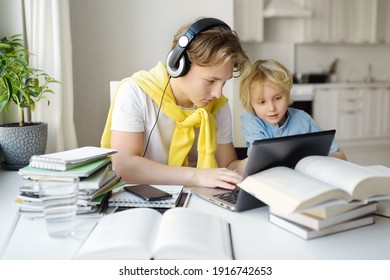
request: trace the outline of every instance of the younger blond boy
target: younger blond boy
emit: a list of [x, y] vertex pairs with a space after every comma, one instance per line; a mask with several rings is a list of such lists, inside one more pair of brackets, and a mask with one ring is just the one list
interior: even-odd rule
[[[291, 73], [283, 65], [276, 61], [271, 60], [256, 60], [242, 78], [240, 85], [240, 98], [245, 111], [241, 117], [241, 127], [242, 133], [249, 151], [252, 143], [256, 140], [321, 131], [320, 127], [309, 114], [302, 110], [289, 107], [292, 103], [290, 92], [293, 84], [293, 79]], [[346, 159], [345, 155], [339, 148], [335, 140], [334, 140], [331, 146], [329, 155], [342, 159]]]

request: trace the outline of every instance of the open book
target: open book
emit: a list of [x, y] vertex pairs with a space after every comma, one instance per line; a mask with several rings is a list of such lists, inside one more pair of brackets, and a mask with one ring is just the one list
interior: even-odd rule
[[214, 215], [186, 208], [177, 208], [169, 209], [163, 214], [152, 208], [135, 208], [104, 216], [97, 225], [75, 256], [75, 259], [177, 259], [233, 259], [233, 255], [229, 223]]
[[297, 164], [294, 169], [280, 166], [268, 169], [246, 177], [238, 186], [259, 199], [273, 208], [277, 209], [286, 213], [292, 213], [298, 211], [302, 211], [314, 207], [320, 207], [331, 204], [342, 203], [358, 200], [366, 202], [389, 198], [390, 192], [390, 176], [382, 172], [358, 165], [350, 162], [327, 156], [309, 156], [300, 160]]

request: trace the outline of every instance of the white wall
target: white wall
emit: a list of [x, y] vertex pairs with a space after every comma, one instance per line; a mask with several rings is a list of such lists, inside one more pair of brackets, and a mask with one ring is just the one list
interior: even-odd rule
[[[163, 60], [171, 46], [172, 37], [178, 27], [201, 16], [209, 16], [218, 17], [234, 27], [233, 16], [233, 0], [163, 0], [70, 0], [70, 7], [73, 50], [76, 131], [79, 145], [99, 145], [109, 105], [109, 81], [121, 79], [139, 70], [152, 68], [158, 60]], [[294, 20], [287, 30], [281, 28], [280, 24], [268, 19], [265, 28], [266, 43], [245, 43], [244, 47], [251, 59], [268, 58], [275, 58], [286, 64], [291, 71], [319, 71], [328, 67], [334, 58], [340, 57], [339, 72], [341, 80], [361, 80], [367, 72], [367, 64], [372, 63], [374, 76], [378, 79], [390, 79], [390, 45], [333, 45], [297, 44], [289, 43], [294, 30], [299, 28], [300, 22]], [[0, 0], [0, 36], [22, 32], [21, 12], [21, 1], [9, 0]], [[240, 102], [237, 96], [237, 82], [233, 85], [227, 85], [233, 111], [235, 132], [234, 141], [237, 146], [243, 144], [240, 134], [240, 115], [242, 111]], [[283, 41], [271, 40], [283, 37]]]
[[154, 66], [159, 60], [164, 60], [171, 47], [173, 36], [179, 27], [202, 16], [218, 17], [233, 26], [233, 0], [199, 0], [195, 1], [189, 0], [118, 0], [114, 1], [100, 0], [70, 0], [71, 28], [72, 33], [75, 104], [75, 121], [78, 140], [79, 145], [100, 145], [100, 139], [106, 119], [109, 106], [109, 81], [122, 79], [139, 70], [147, 70]]
[[390, 45], [380, 44], [364, 44], [360, 45], [344, 44], [337, 45], [331, 44], [316, 45], [310, 44], [304, 44], [302, 45], [297, 45], [296, 54], [296, 70], [304, 73], [311, 72], [317, 72], [328, 71], [330, 65], [335, 58], [339, 58], [339, 61], [337, 69], [337, 77], [339, 82], [363, 82], [368, 76], [368, 65], [372, 64], [372, 75], [375, 81], [390, 81]]
[[[10, 36], [16, 34], [23, 34], [23, 28], [22, 17], [21, 1], [9, 0], [0, 0], [0, 39], [6, 36]], [[9, 112], [0, 112], [0, 124], [5, 123], [13, 122], [17, 120], [17, 110], [16, 106], [11, 106]]]
[[278, 60], [287, 66], [291, 72], [316, 73], [327, 72], [332, 62], [337, 58], [339, 59], [337, 70], [337, 74], [338, 82], [362, 82], [368, 76], [368, 65], [372, 64], [372, 75], [376, 81], [390, 81], [390, 45], [386, 44], [297, 44], [285, 42], [266, 42], [262, 43], [245, 43], [244, 46], [251, 60], [273, 58]]
[[21, 1], [9, 0], [0, 0], [0, 37], [2, 38], [5, 36], [16, 34], [22, 34], [23, 32], [21, 5]]

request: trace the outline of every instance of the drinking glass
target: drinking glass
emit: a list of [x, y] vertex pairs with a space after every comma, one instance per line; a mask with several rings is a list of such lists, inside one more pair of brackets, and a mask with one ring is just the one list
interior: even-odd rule
[[43, 178], [37, 181], [39, 188], [39, 194], [41, 201], [45, 220], [49, 236], [55, 238], [64, 238], [73, 235], [75, 228], [75, 220], [78, 204], [78, 197], [79, 177], [71, 177], [69, 178], [55, 179], [47, 178]]

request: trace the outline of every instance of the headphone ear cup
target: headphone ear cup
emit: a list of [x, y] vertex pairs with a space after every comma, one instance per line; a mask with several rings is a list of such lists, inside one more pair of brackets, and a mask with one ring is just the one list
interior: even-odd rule
[[183, 52], [183, 53], [180, 59], [175, 65], [171, 67], [172, 63], [170, 61], [174, 50], [170, 51], [167, 57], [166, 66], [168, 72], [171, 77], [174, 78], [181, 77], [188, 73], [190, 67], [190, 63], [186, 52]]

